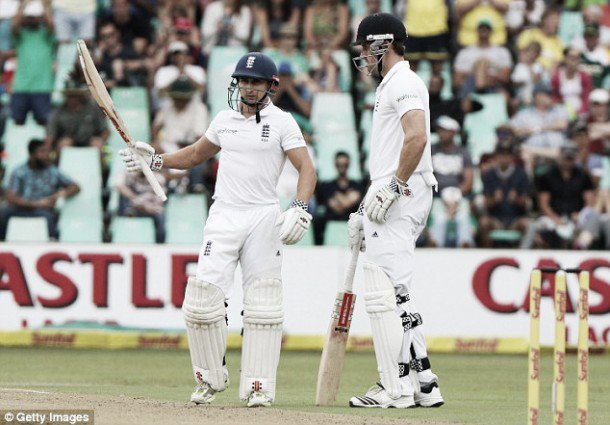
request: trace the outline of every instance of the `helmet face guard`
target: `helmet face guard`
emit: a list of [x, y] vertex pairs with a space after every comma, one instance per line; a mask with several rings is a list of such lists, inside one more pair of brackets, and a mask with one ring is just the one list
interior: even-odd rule
[[231, 82], [228, 88], [228, 103], [230, 108], [240, 113], [240, 102], [248, 106], [248, 107], [255, 108], [256, 114], [267, 104], [267, 98], [272, 98], [276, 92], [276, 88], [280, 81], [268, 81], [269, 87], [265, 90], [254, 90], [257, 94], [257, 100], [254, 102], [249, 102], [241, 96], [241, 88], [239, 82], [239, 77], [234, 77]]
[[[393, 34], [372, 34], [366, 36], [366, 44], [370, 43], [370, 55], [353, 57], [352, 60], [354, 65], [359, 72], [366, 72], [366, 75], [371, 75], [374, 69], [377, 68], [380, 73], [381, 69], [381, 62], [394, 39]], [[376, 61], [372, 65], [369, 60], [372, 58]]]

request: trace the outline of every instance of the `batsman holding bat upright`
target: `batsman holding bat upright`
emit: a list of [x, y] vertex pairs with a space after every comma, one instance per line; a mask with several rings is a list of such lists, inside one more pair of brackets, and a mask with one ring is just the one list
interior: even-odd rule
[[[146, 158], [152, 171], [163, 168], [188, 169], [206, 161], [221, 151], [214, 201], [205, 226], [203, 245], [200, 252], [196, 276], [189, 278], [182, 309], [185, 317], [192, 365], [196, 386], [190, 400], [196, 404], [209, 403], [228, 385], [228, 373], [224, 360], [227, 336], [226, 301], [230, 296], [238, 260], [242, 266], [244, 299], [243, 322], [243, 338], [239, 397], [250, 407], [271, 405], [275, 398], [276, 373], [280, 354], [283, 321], [281, 272], [282, 244], [296, 244], [307, 231], [312, 217], [306, 210], [316, 182], [316, 175], [300, 130], [292, 116], [273, 105], [271, 99], [279, 83], [275, 63], [264, 54], [253, 52], [245, 55], [238, 61], [229, 90], [229, 104], [232, 110], [221, 111], [213, 120], [205, 134], [197, 142], [174, 153], [158, 155], [150, 145], [138, 141], [136, 150]], [[275, 187], [287, 156], [299, 173], [297, 198], [285, 212], [281, 213]], [[140, 166], [130, 151], [125, 149], [122, 153], [128, 170], [138, 170]]]
[[[350, 407], [406, 408], [415, 406], [438, 407], [444, 402], [437, 384], [437, 377], [431, 370], [422, 329], [422, 317], [418, 312], [411, 294], [413, 282], [415, 242], [425, 226], [432, 203], [433, 189], [437, 184], [431, 163], [429, 98], [425, 84], [410, 68], [408, 62], [403, 60], [406, 29], [398, 18], [386, 13], [378, 13], [364, 18], [358, 28], [355, 45], [362, 46], [361, 55], [353, 60], [359, 70], [378, 77], [380, 82], [376, 92], [369, 162], [371, 185], [357, 213], [351, 214], [348, 224], [350, 246], [354, 246], [362, 239], [366, 240], [366, 261], [364, 265], [364, 301], [370, 318], [376, 359], [381, 383], [370, 388], [364, 396], [351, 398]], [[418, 373], [414, 384], [408, 376], [410, 368]]]

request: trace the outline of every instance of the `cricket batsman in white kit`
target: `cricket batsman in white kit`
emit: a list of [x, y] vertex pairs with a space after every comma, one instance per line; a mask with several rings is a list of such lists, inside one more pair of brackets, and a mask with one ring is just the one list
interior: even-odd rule
[[[139, 141], [135, 150], [149, 162], [152, 171], [163, 168], [188, 169], [206, 161], [221, 151], [214, 200], [204, 230], [204, 239], [195, 276], [189, 278], [182, 308], [186, 323], [192, 367], [196, 385], [190, 401], [199, 404], [210, 403], [228, 384], [228, 373], [224, 360], [227, 338], [226, 301], [231, 294], [236, 266], [240, 261], [243, 277], [243, 337], [239, 396], [249, 407], [268, 406], [275, 400], [276, 375], [281, 347], [283, 318], [281, 269], [282, 259], [282, 244], [295, 244], [302, 238], [310, 225], [312, 217], [307, 211], [307, 205], [315, 187], [316, 177], [301, 131], [292, 116], [272, 104], [271, 99], [279, 83], [276, 66], [268, 56], [255, 51], [243, 56], [237, 63], [228, 95], [230, 110], [222, 111], [214, 118], [204, 136], [191, 145], [171, 154], [157, 154], [150, 145]], [[299, 172], [297, 198], [285, 212], [280, 211], [275, 187], [287, 157]], [[138, 170], [140, 166], [130, 149], [121, 152], [128, 170]]]
[[[350, 406], [383, 408], [438, 407], [444, 403], [437, 382], [437, 377], [431, 370], [422, 329], [422, 318], [415, 306], [411, 291], [413, 282], [415, 242], [426, 224], [432, 203], [433, 190], [438, 185], [433, 173], [431, 158], [429, 98], [426, 86], [403, 59], [407, 34], [403, 23], [391, 14], [379, 13], [365, 17], [359, 25], [355, 44], [362, 47], [361, 55], [353, 60], [357, 68], [381, 80], [376, 92], [369, 160], [371, 183], [364, 200], [357, 212], [350, 215], [348, 226], [350, 248], [361, 242], [366, 251], [366, 261], [364, 265], [364, 299], [371, 326], [380, 382], [369, 389], [365, 395], [350, 398]], [[413, 381], [409, 376], [412, 369]]]

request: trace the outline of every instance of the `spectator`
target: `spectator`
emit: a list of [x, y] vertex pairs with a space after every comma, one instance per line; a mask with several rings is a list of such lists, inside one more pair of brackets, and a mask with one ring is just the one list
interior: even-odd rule
[[303, 83], [309, 80], [309, 62], [307, 58], [299, 49], [298, 45], [299, 41], [298, 29], [297, 25], [285, 24], [280, 27], [280, 38], [277, 49], [269, 49], [268, 55], [273, 59], [278, 67], [283, 62], [290, 63], [293, 73], [295, 81], [299, 83]]
[[438, 188], [440, 192], [447, 187], [455, 187], [459, 188], [462, 195], [467, 196], [471, 195], [473, 180], [473, 164], [469, 153], [463, 146], [457, 146], [454, 142], [455, 136], [459, 133], [460, 129], [459, 123], [453, 119], [447, 116], [441, 116], [436, 122], [437, 131], [439, 138], [439, 143], [432, 145], [431, 151], [432, 162], [436, 177], [438, 181]]
[[599, 27], [597, 24], [585, 24], [582, 38], [575, 38], [571, 46], [579, 49], [582, 53], [583, 69], [589, 73], [592, 77], [594, 87], [598, 88], [602, 86], [604, 79], [609, 72], [608, 68], [610, 65], [610, 54], [607, 48], [600, 44]]
[[546, 83], [540, 83], [535, 86], [533, 106], [519, 111], [510, 122], [512, 130], [517, 137], [523, 140], [521, 148], [522, 158], [525, 162], [527, 173], [533, 173], [536, 158], [547, 158], [556, 159], [559, 153], [559, 149], [565, 144], [566, 140], [565, 132], [568, 126], [568, 114], [566, 108], [562, 105], [554, 105], [552, 99], [552, 89]]
[[[149, 217], [153, 219], [155, 226], [155, 239], [157, 243], [163, 243], [165, 239], [165, 226], [164, 205], [162, 200], [156, 196], [151, 186], [142, 172], [132, 173], [123, 170], [114, 185], [120, 194], [118, 213], [119, 216], [135, 217]], [[165, 178], [160, 172], [153, 173], [163, 188], [165, 185]]]
[[607, 90], [601, 89], [594, 89], [589, 96], [589, 112], [585, 116], [585, 121], [588, 125], [590, 144], [589, 146], [590, 152], [602, 155], [610, 155], [610, 116], [609, 109], [610, 95]]
[[459, 98], [464, 98], [473, 92], [490, 92], [503, 91], [504, 86], [509, 82], [512, 65], [512, 61], [509, 50], [502, 46], [495, 46], [490, 43], [490, 38], [493, 31], [491, 21], [484, 19], [479, 22], [477, 29], [478, 39], [477, 43], [459, 51], [454, 64], [454, 86], [460, 88]]
[[[199, 50], [198, 54], [201, 54], [201, 33], [194, 27], [194, 22], [200, 22], [202, 17], [202, 11], [201, 6], [198, 2], [190, 0], [182, 0], [178, 1], [167, 1], [159, 7], [157, 15], [159, 23], [156, 36], [156, 44], [166, 45], [173, 41], [182, 41], [190, 46]], [[196, 59], [194, 63], [200, 64]]]
[[544, 0], [512, 0], [510, 2], [508, 10], [506, 14], [506, 22], [510, 36], [515, 36], [525, 28], [538, 27], [541, 21], [542, 15], [545, 9], [545, 4]]
[[310, 72], [312, 77], [312, 82], [310, 86], [312, 92], [335, 92], [340, 91], [340, 70], [339, 66], [332, 56], [332, 52], [328, 49], [324, 49], [310, 56], [311, 60], [311, 68]]
[[52, 112], [47, 128], [47, 138], [49, 145], [58, 151], [67, 146], [91, 146], [102, 150], [109, 135], [106, 118], [98, 106], [90, 99], [88, 89], [85, 83], [80, 83], [74, 80], [68, 80], [62, 92], [65, 98], [64, 103]]
[[314, 221], [315, 225], [314, 230], [316, 243], [320, 245], [323, 241], [324, 230], [328, 221], [334, 220], [347, 221], [349, 217], [350, 212], [356, 210], [358, 205], [361, 201], [364, 193], [364, 189], [360, 182], [348, 179], [347, 173], [350, 165], [350, 156], [346, 152], [340, 151], [335, 154], [335, 167], [337, 171], [337, 179], [327, 182], [323, 182], [319, 184], [316, 190], [316, 198], [319, 205], [325, 207], [325, 212]]
[[[278, 71], [280, 79], [280, 84], [274, 97], [274, 104], [283, 110], [292, 113], [299, 124], [310, 117], [311, 110], [311, 100], [307, 94], [305, 88], [295, 82], [291, 65], [287, 62], [282, 62], [279, 67]], [[298, 113], [299, 117], [296, 116]]]
[[479, 243], [481, 247], [492, 247], [492, 243], [489, 235], [492, 230], [519, 230], [523, 235], [528, 227], [527, 204], [530, 193], [530, 184], [526, 173], [522, 166], [518, 164], [511, 143], [509, 141], [498, 143], [496, 149], [494, 166], [482, 175], [483, 191], [485, 202], [485, 214], [479, 217]]
[[539, 234], [538, 244], [547, 247], [557, 248], [562, 247], [573, 247], [581, 249], [590, 249], [594, 242], [600, 238], [602, 232], [606, 233], [606, 241], [608, 241], [607, 229], [602, 227], [599, 215], [594, 209], [596, 201], [593, 183], [585, 171], [576, 165], [577, 149], [574, 145], [566, 145], [561, 150], [559, 162], [540, 178], [538, 186], [538, 203], [542, 216], [538, 219], [534, 228]]
[[6, 198], [8, 204], [0, 209], [0, 241], [5, 239], [8, 221], [12, 217], [42, 217], [47, 220], [49, 236], [53, 238], [58, 238], [56, 226], [57, 215], [54, 209], [55, 203], [61, 198], [71, 197], [79, 192], [80, 187], [68, 177], [61, 173], [56, 167], [51, 164], [49, 147], [42, 140], [32, 139], [28, 145], [29, 158], [27, 163], [15, 169], [10, 176], [5, 189]]
[[177, 17], [175, 21], [166, 28], [161, 28], [156, 41], [156, 50], [153, 57], [155, 69], [167, 64], [169, 57], [169, 47], [174, 45], [174, 41], [184, 43], [187, 47], [187, 63], [205, 68], [206, 61], [201, 51], [201, 40], [199, 31], [196, 30], [191, 20], [186, 17]]
[[17, 125], [21, 125], [25, 123], [28, 111], [32, 111], [35, 119], [40, 125], [46, 125], [51, 109], [51, 94], [54, 84], [53, 66], [54, 54], [54, 27], [50, 0], [22, 1], [12, 22], [12, 31], [14, 44], [17, 54], [18, 64], [13, 83], [13, 93], [11, 97], [11, 106], [12, 116]]
[[243, 4], [241, 0], [216, 0], [206, 7], [201, 27], [204, 53], [209, 56], [214, 46], [247, 46], [250, 36], [252, 24], [252, 17], [250, 9], [247, 5]]
[[578, 151], [576, 161], [577, 164], [588, 173], [592, 180], [595, 186], [597, 188], [603, 176], [603, 156], [599, 154], [590, 151], [590, 140], [587, 125], [581, 121], [577, 121], [571, 127], [569, 131], [571, 141]]
[[452, 99], [443, 100], [441, 96], [445, 82], [442, 76], [431, 74], [429, 84], [429, 96], [430, 118], [430, 123], [435, 123], [439, 117], [446, 115], [454, 119], [462, 126], [464, 120], [465, 114], [472, 112], [476, 112], [482, 109], [483, 105], [476, 100], [469, 97], [461, 99], [452, 98]]
[[446, 187], [441, 192], [440, 200], [442, 204], [442, 208], [436, 208], [432, 216], [432, 224], [429, 230], [429, 245], [434, 247], [453, 248], [466, 248], [474, 246], [473, 229], [468, 210], [462, 203], [462, 194], [458, 187]]
[[81, 0], [77, 1], [71, 0], [54, 0], [53, 3], [55, 23], [56, 36], [59, 43], [68, 43], [81, 39], [85, 40], [89, 45], [95, 37], [96, 15], [96, 0]]
[[260, 30], [262, 45], [263, 48], [274, 48], [279, 46], [282, 37], [281, 32], [282, 27], [287, 24], [296, 27], [300, 24], [301, 10], [297, 6], [293, 0], [264, 0], [254, 6], [254, 15], [258, 26]]
[[98, 68], [106, 86], [109, 89], [116, 86], [147, 86], [147, 73], [148, 63], [147, 59], [137, 53], [128, 45], [123, 44], [116, 26], [111, 22], [104, 22], [99, 29], [98, 46], [99, 50], [96, 56], [99, 63]]
[[119, 33], [121, 44], [132, 50], [138, 55], [144, 55], [151, 40], [152, 30], [148, 17], [134, 6], [130, 5], [129, 0], [112, 0], [111, 7], [103, 12], [101, 21], [104, 23], [112, 22]]
[[172, 100], [164, 104], [156, 114], [153, 125], [153, 137], [157, 148], [169, 153], [174, 152], [187, 145], [191, 144], [204, 134], [208, 126], [208, 111], [205, 105], [196, 96], [197, 90], [187, 78], [179, 78], [174, 80], [167, 91], [167, 96]]
[[413, 70], [417, 71], [419, 60], [427, 60], [431, 62], [432, 73], [439, 76], [442, 70], [443, 62], [449, 58], [448, 46], [449, 42], [449, 2], [445, 0], [400, 0], [398, 9], [405, 9], [399, 12], [399, 16], [404, 16], [404, 20], [409, 36], [405, 44], [406, 56], [410, 63]]
[[512, 72], [511, 79], [516, 89], [516, 106], [528, 106], [532, 104], [533, 98], [533, 87], [546, 77], [545, 69], [538, 61], [541, 50], [539, 42], [532, 42], [523, 49], [519, 50], [519, 61]]
[[556, 69], [552, 75], [551, 82], [554, 94], [553, 96], [556, 103], [563, 103], [572, 114], [585, 112], [588, 108], [588, 98], [592, 88], [592, 80], [590, 75], [586, 72], [580, 69], [581, 52], [573, 48], [567, 48], [564, 53], [564, 59], [563, 64]]
[[344, 48], [348, 40], [349, 32], [349, 10], [347, 5], [342, 3], [337, 0], [314, 0], [307, 8], [305, 12], [303, 27], [307, 49], [311, 52], [318, 52], [322, 50], [335, 50]]
[[518, 49], [522, 49], [534, 41], [538, 42], [541, 46], [541, 55], [539, 61], [549, 73], [563, 60], [563, 55], [564, 45], [558, 35], [558, 31], [560, 14], [560, 10], [556, 8], [551, 7], [546, 9], [542, 16], [542, 21], [540, 27], [535, 27], [522, 31], [517, 40], [517, 45]]
[[494, 45], [503, 45], [507, 43], [506, 25], [504, 19], [504, 15], [507, 11], [511, 0], [455, 0], [455, 11], [458, 24], [458, 44], [463, 47], [471, 46], [477, 43], [477, 33], [479, 24], [481, 20], [486, 19], [495, 30], [489, 42]]
[[10, 57], [13, 47], [11, 34], [12, 18], [16, 15], [20, 2], [19, 0], [0, 0], [0, 74], [1, 74], [3, 62]]
[[188, 80], [190, 84], [196, 88], [200, 95], [204, 92], [206, 76], [204, 69], [201, 67], [190, 63], [189, 52], [189, 48], [187, 44], [181, 41], [174, 41], [169, 45], [168, 50], [170, 62], [169, 64], [158, 69], [154, 77], [154, 88], [160, 92], [161, 94], [169, 88], [173, 82], [180, 78]]

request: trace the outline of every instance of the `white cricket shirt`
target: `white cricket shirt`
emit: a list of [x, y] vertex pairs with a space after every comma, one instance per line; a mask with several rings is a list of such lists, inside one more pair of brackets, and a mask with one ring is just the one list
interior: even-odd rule
[[279, 203], [276, 191], [278, 180], [286, 159], [286, 151], [306, 145], [300, 129], [291, 114], [283, 111], [270, 102], [260, 113], [261, 121], [257, 124], [255, 115], [246, 119], [241, 113], [231, 110], [225, 110], [218, 113], [205, 133], [206, 138], [221, 148], [216, 186], [213, 199], [224, 205], [242, 209]]
[[423, 153], [414, 173], [429, 173], [433, 172], [431, 157], [429, 96], [426, 86], [419, 76], [410, 69], [408, 61], [401, 61], [393, 66], [377, 88], [376, 92], [369, 160], [369, 169], [372, 181], [389, 178], [395, 175], [398, 167], [400, 154], [404, 140], [404, 134], [400, 120], [407, 111], [419, 109], [425, 111], [427, 142]]

